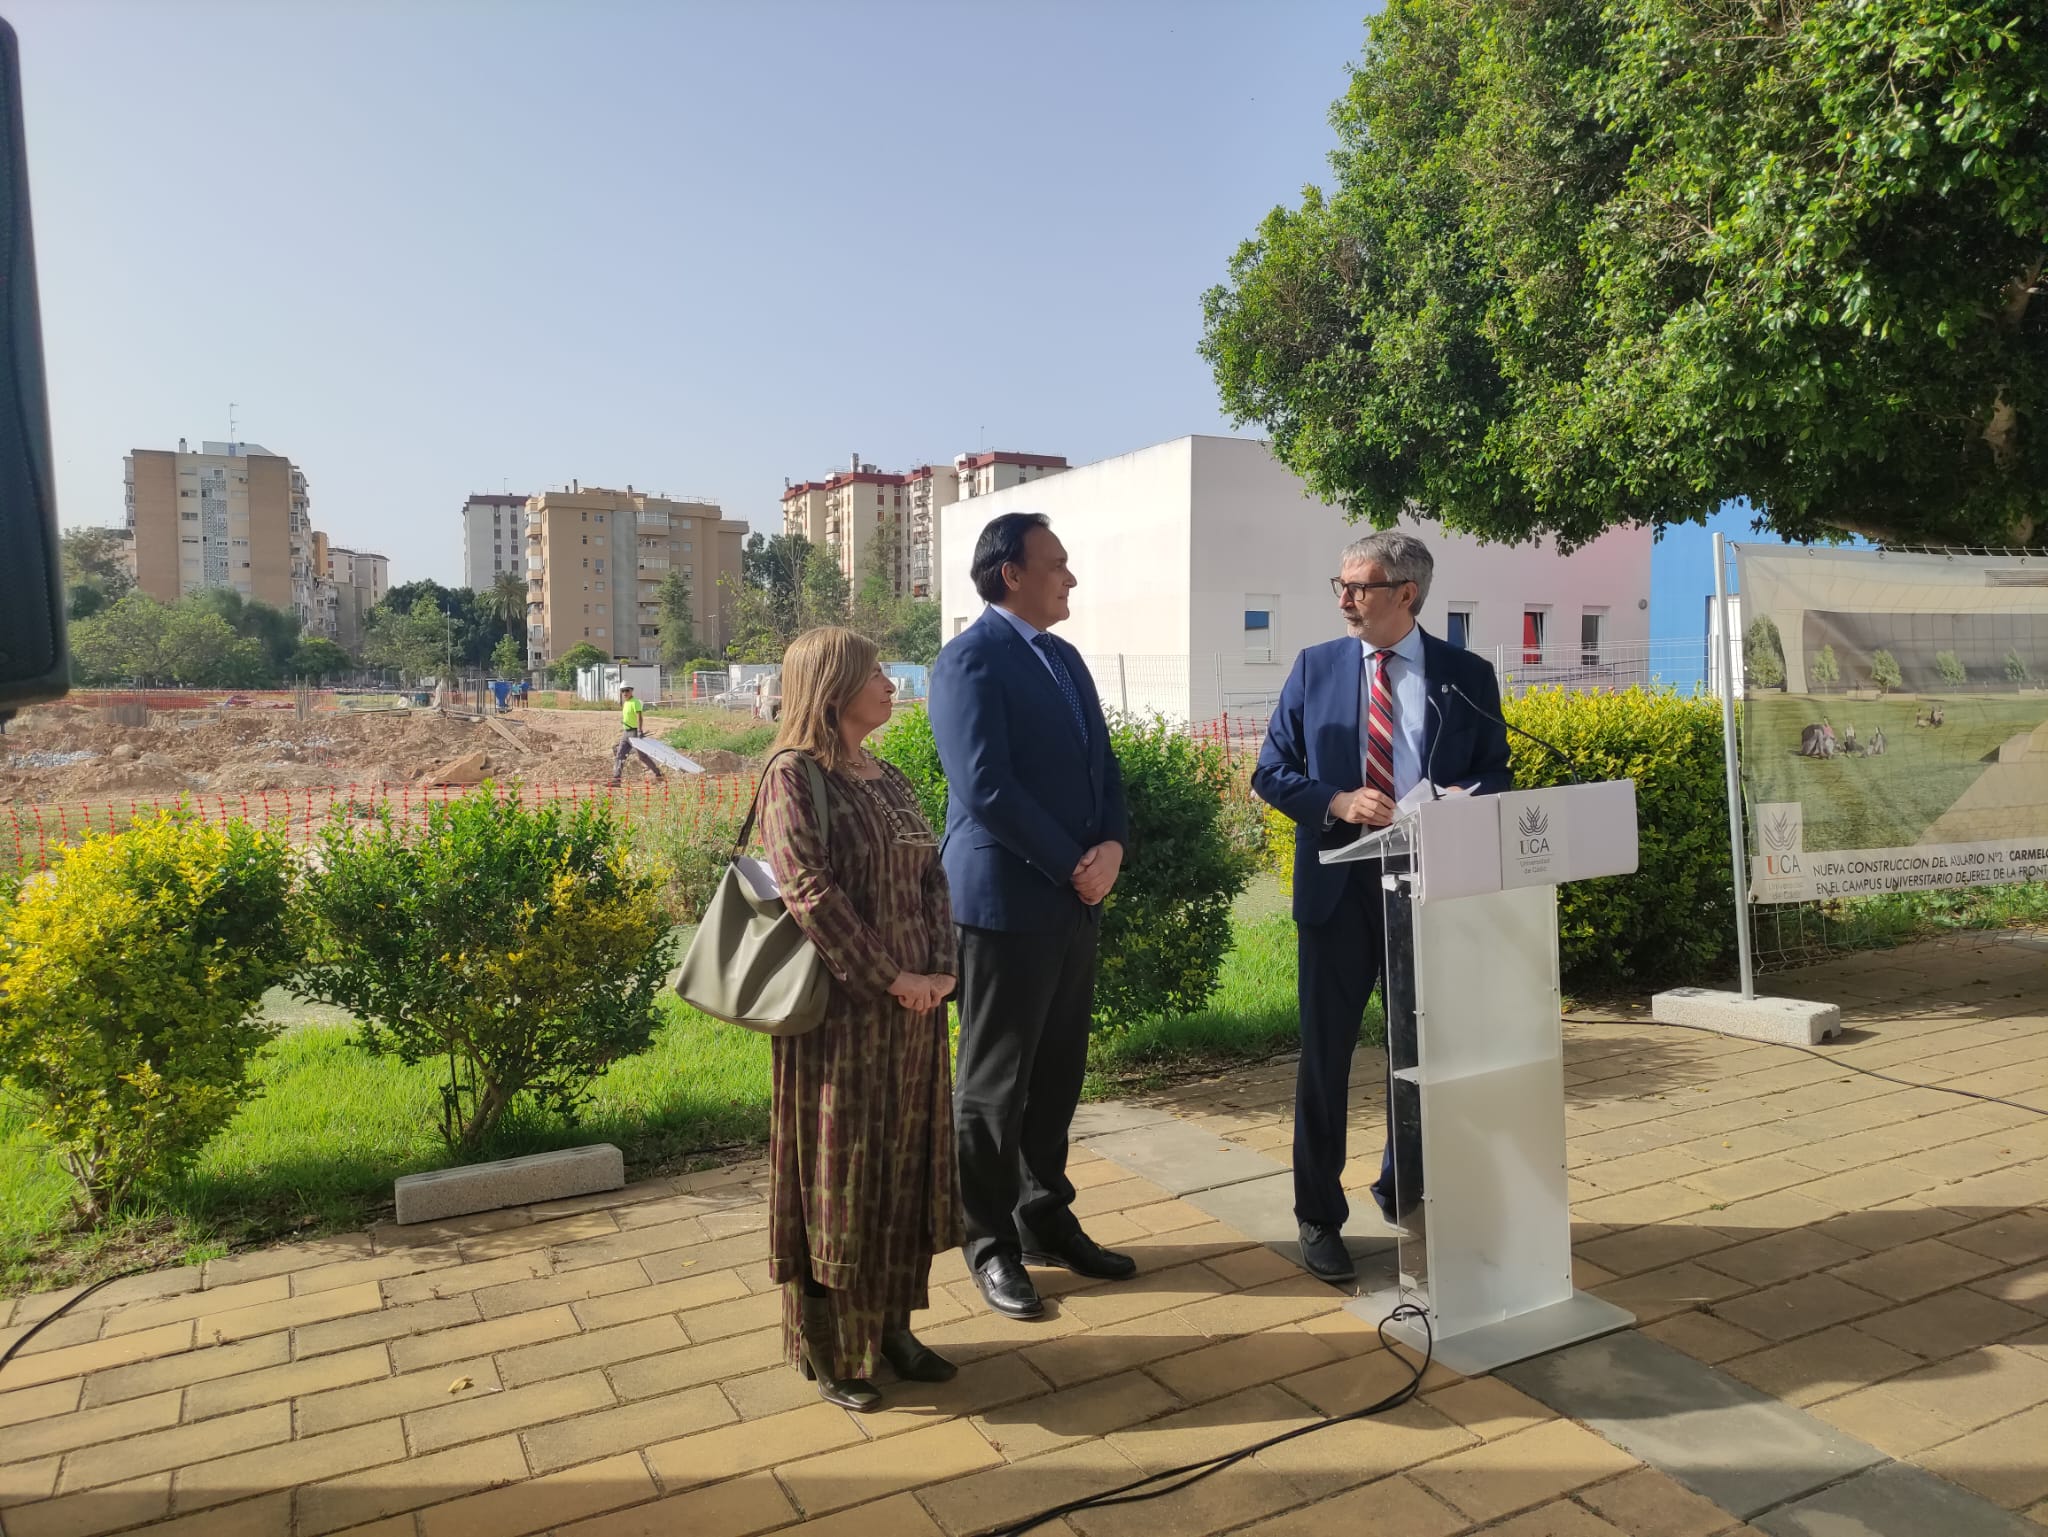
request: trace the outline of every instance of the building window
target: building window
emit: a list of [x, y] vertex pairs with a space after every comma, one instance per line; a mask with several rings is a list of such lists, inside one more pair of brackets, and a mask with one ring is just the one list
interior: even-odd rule
[[1529, 664], [1542, 664], [1547, 612], [1541, 609], [1529, 609], [1524, 612], [1523, 633], [1523, 662]]
[[1267, 663], [1274, 660], [1276, 620], [1278, 601], [1277, 595], [1247, 595], [1244, 601], [1244, 632], [1245, 660], [1250, 663]]
[[1459, 649], [1469, 648], [1472, 611], [1468, 608], [1449, 608], [1446, 614], [1446, 642]]
[[597, 513], [594, 518], [595, 523], [601, 525], [605, 522], [604, 513]]
[[1582, 613], [1581, 632], [1582, 665], [1590, 667], [1600, 665], [1602, 634], [1604, 623], [1604, 611], [1589, 610]]

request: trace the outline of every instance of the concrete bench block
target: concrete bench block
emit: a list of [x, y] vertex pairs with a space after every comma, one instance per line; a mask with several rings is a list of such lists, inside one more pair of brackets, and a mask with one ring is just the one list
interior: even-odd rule
[[1695, 988], [1676, 988], [1653, 995], [1652, 1019], [1659, 1023], [1696, 1027], [1732, 1036], [1793, 1045], [1815, 1045], [1842, 1030], [1839, 1005], [1803, 1000], [1760, 996], [1745, 1000], [1739, 993]]
[[491, 1162], [461, 1166], [400, 1177], [394, 1185], [397, 1224], [433, 1221], [482, 1211], [619, 1189], [625, 1184], [623, 1154], [615, 1145], [598, 1144]]

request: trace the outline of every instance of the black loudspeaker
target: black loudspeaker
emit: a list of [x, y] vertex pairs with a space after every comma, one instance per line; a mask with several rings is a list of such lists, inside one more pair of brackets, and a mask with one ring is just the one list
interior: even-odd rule
[[59, 697], [67, 690], [68, 668], [57, 515], [30, 214], [17, 37], [10, 25], [0, 20], [0, 206], [0, 722], [21, 706]]

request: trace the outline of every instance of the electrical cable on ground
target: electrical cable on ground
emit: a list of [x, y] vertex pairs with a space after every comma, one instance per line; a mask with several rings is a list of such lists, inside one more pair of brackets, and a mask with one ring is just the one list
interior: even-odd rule
[[116, 1281], [166, 1268], [173, 1261], [163, 1261], [155, 1264], [139, 1266], [104, 1277], [86, 1287], [47, 1315], [33, 1324], [20, 1336], [0, 1351], [0, 1369], [4, 1369], [7, 1364], [41, 1329], [54, 1322], [75, 1306], [100, 1289]]
[[1373, 1404], [1276, 1435], [1236, 1451], [1162, 1470], [1100, 1493], [1053, 1506], [1021, 1520], [981, 1531], [975, 1537], [1018, 1537], [1043, 1524], [1080, 1511], [1141, 1502], [1174, 1493], [1272, 1447], [1332, 1426], [1388, 1412], [1414, 1398], [1433, 1357], [1433, 1332], [1426, 1309], [1409, 1302], [1395, 1307], [1376, 1327], [1383, 1348], [1389, 1348], [1385, 1328], [1399, 1318], [1419, 1319], [1425, 1335], [1425, 1346], [1420, 1364], [1411, 1366], [1412, 1376], [1406, 1384]]

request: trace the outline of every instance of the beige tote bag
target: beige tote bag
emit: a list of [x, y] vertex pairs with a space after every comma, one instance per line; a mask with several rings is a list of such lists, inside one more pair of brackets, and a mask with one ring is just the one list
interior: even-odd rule
[[[788, 1036], [809, 1032], [822, 1021], [832, 981], [822, 957], [789, 913], [764, 863], [743, 857], [752, 832], [760, 795], [759, 785], [739, 836], [734, 856], [705, 912], [676, 978], [675, 989], [687, 1004], [713, 1017], [769, 1035]], [[798, 752], [807, 771], [822, 836], [829, 829], [829, 807], [822, 770], [813, 758]], [[776, 757], [763, 767], [762, 782]]]

